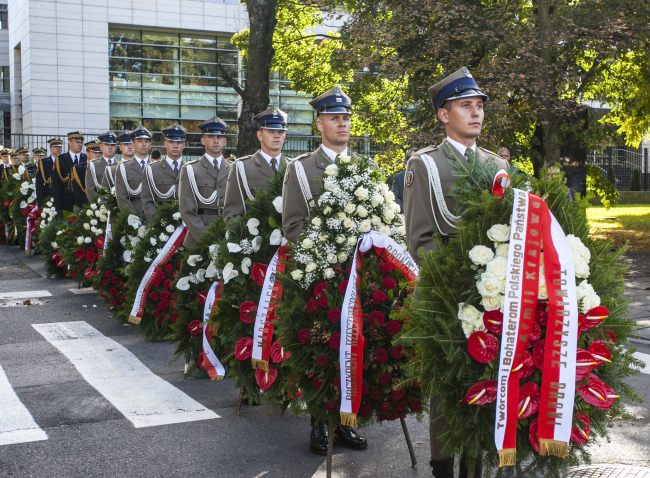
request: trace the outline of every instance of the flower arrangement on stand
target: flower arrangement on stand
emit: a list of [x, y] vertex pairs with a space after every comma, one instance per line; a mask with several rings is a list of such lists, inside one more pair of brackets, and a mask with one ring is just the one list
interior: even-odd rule
[[[362, 252], [355, 249], [365, 238], [380, 237], [408, 256], [398, 244], [404, 241], [404, 226], [393, 194], [385, 184], [380, 173], [366, 157], [339, 157], [335, 163], [326, 168], [323, 191], [311, 211], [311, 218], [296, 242], [289, 245], [289, 259], [285, 275], [280, 277], [284, 290], [277, 323], [278, 334], [291, 355], [288, 366], [296, 382], [287, 384], [301, 390], [305, 406], [298, 402], [294, 408], [332, 425], [360, 425], [373, 420], [395, 420], [409, 413], [422, 411], [419, 382], [408, 379], [406, 366], [412, 356], [412, 346], [393, 342], [404, 326], [405, 317], [391, 318], [391, 311], [401, 308], [410, 290], [410, 283], [388, 253], [388, 247], [372, 247]], [[343, 407], [344, 397], [352, 401], [352, 408], [346, 411]]]
[[[61, 249], [62, 240], [67, 233], [66, 229], [67, 219], [60, 215], [54, 206], [53, 198], [49, 198], [40, 213], [40, 220], [38, 236], [38, 249], [42, 254], [46, 262], [48, 276], [53, 277], [64, 277], [67, 270]], [[73, 215], [73, 221], [77, 217]]]
[[[142, 297], [144, 306], [139, 319], [139, 324], [144, 334], [151, 340], [161, 340], [169, 333], [169, 326], [175, 322], [178, 317], [178, 312], [176, 308], [175, 276], [181, 263], [181, 258], [184, 250], [181, 245], [163, 266], [155, 268], [147, 286], [143, 288], [143, 279], [153, 261], [157, 258], [164, 246], [182, 223], [177, 201], [169, 201], [159, 205], [156, 216], [140, 236], [140, 227], [134, 251], [124, 251], [124, 258], [129, 263], [125, 271], [127, 278], [127, 290], [126, 299], [127, 308], [134, 305], [137, 297]], [[129, 320], [131, 323], [133, 314], [129, 314]]]
[[[490, 194], [494, 170], [472, 161], [468, 172], [458, 174], [453, 194], [461, 214], [456, 236], [445, 242], [439, 241], [433, 251], [423, 253], [418, 285], [407, 306], [397, 315], [411, 317], [401, 341], [417, 345], [417, 358], [412, 368], [427, 394], [434, 393], [439, 399], [438, 412], [448, 420], [448, 428], [440, 438], [445, 449], [465, 456], [469, 464], [481, 456], [489, 466], [516, 466], [516, 475], [538, 471], [548, 476], [567, 466], [589, 459], [585, 444], [604, 434], [614, 419], [625, 414], [618, 398], [633, 398], [633, 393], [623, 380], [635, 372], [632, 351], [622, 346], [632, 329], [623, 295], [624, 266], [619, 263], [620, 251], [613, 252], [609, 244], [590, 239], [585, 211], [586, 200], [571, 201], [562, 176], [544, 172], [539, 180], [513, 171], [512, 186], [501, 199]], [[531, 311], [519, 316], [515, 306], [518, 277], [511, 266], [523, 263], [519, 241], [526, 233], [521, 224], [522, 198], [530, 197], [532, 215], [538, 205], [548, 204], [551, 220], [544, 234], [541, 253], [528, 253], [525, 268], [539, 261], [539, 271], [533, 270], [520, 276], [536, 303], [520, 302]], [[555, 434], [542, 436], [540, 418], [560, 400], [569, 399], [574, 380], [576, 393], [564, 410], [573, 409], [573, 416], [542, 424], [547, 429], [556, 427]], [[549, 370], [560, 367], [553, 357], [563, 356], [565, 370], [575, 370], [568, 383], [549, 381]], [[545, 267], [567, 263], [565, 271], [573, 270], [573, 276], [548, 284]], [[553, 300], [562, 286], [568, 292], [563, 301]], [[534, 232], [539, 225], [534, 219], [527, 227]], [[499, 449], [494, 444], [510, 440], [510, 445]], [[565, 427], [566, 443], [560, 437], [559, 427]], [[561, 384], [563, 392], [553, 391], [553, 383]], [[571, 355], [560, 350], [571, 350], [572, 336], [574, 349]], [[540, 240], [527, 243], [539, 248]], [[563, 341], [552, 341], [554, 336], [563, 336]], [[571, 300], [575, 300], [575, 312], [571, 312]], [[575, 322], [568, 318], [575, 313]]]
[[[22, 246], [26, 246], [25, 250], [31, 250], [31, 242], [38, 229], [38, 219], [40, 211], [36, 203], [35, 182], [31, 179], [15, 183], [13, 194], [14, 199], [11, 203], [10, 208], [10, 216], [15, 228], [15, 234], [17, 243]], [[28, 236], [30, 240], [28, 245], [26, 242], [26, 236], [29, 231]]]
[[5, 171], [7, 177], [0, 184], [0, 237], [6, 245], [16, 242], [17, 229], [18, 225], [14, 222], [11, 212], [19, 193], [16, 187], [24, 182], [28, 182], [30, 178], [26, 168], [20, 164], [17, 168]]

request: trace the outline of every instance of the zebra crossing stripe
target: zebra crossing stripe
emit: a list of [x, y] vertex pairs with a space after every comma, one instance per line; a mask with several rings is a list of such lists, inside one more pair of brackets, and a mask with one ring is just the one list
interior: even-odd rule
[[52, 295], [49, 291], [45, 290], [35, 290], [33, 291], [24, 291], [8, 292], [4, 292], [0, 293], [0, 300], [6, 300], [27, 299], [47, 297], [51, 297]]
[[30, 413], [20, 400], [13, 389], [2, 367], [0, 365], [0, 445], [4, 445], [44, 440], [48, 439], [46, 432], [37, 425]]
[[650, 374], [650, 355], [645, 353], [639, 352], [638, 351], [633, 353], [633, 355], [636, 359], [640, 360], [645, 363], [645, 368], [641, 369], [640, 370], [641, 373]]
[[139, 359], [123, 346], [102, 334], [84, 321], [31, 324], [41, 335], [71, 361], [83, 378], [109, 401], [137, 428], [218, 418], [218, 415], [153, 373]]

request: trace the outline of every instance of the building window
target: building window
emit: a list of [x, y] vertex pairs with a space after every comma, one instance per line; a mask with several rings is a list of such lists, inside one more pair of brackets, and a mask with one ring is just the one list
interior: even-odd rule
[[[153, 131], [159, 131], [172, 122], [178, 122], [191, 131], [198, 131], [200, 123], [215, 114], [236, 127], [239, 97], [223, 78], [220, 66], [232, 77], [240, 79], [239, 53], [230, 43], [230, 36], [189, 32], [176, 32], [132, 29], [111, 27], [109, 31], [110, 82], [110, 101], [111, 129], [131, 128], [141, 123]], [[272, 103], [290, 113], [291, 134], [312, 134], [313, 114], [308, 104], [310, 98], [289, 90], [277, 77], [272, 82], [270, 95]]]
[[2, 85], [2, 92], [10, 92], [10, 79], [9, 66], [2, 66], [0, 69], [0, 78]]
[[7, 5], [5, 4], [0, 4], [0, 29], [8, 29], [8, 16]]

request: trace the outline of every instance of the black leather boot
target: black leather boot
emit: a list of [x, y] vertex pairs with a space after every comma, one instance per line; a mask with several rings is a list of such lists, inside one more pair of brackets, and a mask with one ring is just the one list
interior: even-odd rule
[[454, 478], [454, 461], [452, 457], [448, 459], [440, 460], [431, 460], [429, 463], [432, 468], [432, 473], [434, 478]]
[[311, 423], [312, 428], [310, 435], [310, 450], [314, 453], [320, 455], [327, 455], [328, 445], [328, 433], [327, 428], [323, 422], [317, 422], [312, 416]]
[[351, 449], [358, 450], [363, 450], [367, 449], [367, 442], [366, 438], [358, 434], [353, 428], [346, 426], [338, 426], [335, 431], [335, 442], [344, 446]]

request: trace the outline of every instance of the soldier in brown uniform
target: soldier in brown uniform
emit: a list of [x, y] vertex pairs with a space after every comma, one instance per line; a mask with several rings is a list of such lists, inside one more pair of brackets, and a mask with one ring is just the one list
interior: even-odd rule
[[121, 161], [127, 161], [132, 159], [135, 153], [135, 144], [132, 137], [130, 130], [124, 130], [118, 134], [118, 141], [119, 145], [120, 157]]
[[[416, 260], [420, 261], [419, 250], [429, 251], [434, 248], [434, 235], [447, 237], [455, 233], [455, 222], [458, 218], [454, 214], [454, 203], [450, 193], [454, 180], [454, 166], [475, 158], [482, 163], [494, 162], [501, 168], [507, 168], [506, 162], [496, 154], [476, 146], [476, 140], [481, 131], [484, 115], [483, 105], [488, 98], [480, 89], [466, 67], [462, 68], [429, 88], [429, 93], [439, 120], [445, 127], [447, 137], [441, 144], [424, 148], [414, 153], [407, 164], [404, 193], [405, 220], [408, 249]], [[438, 436], [447, 426], [445, 418], [437, 412], [438, 402], [434, 394], [431, 399], [430, 416], [430, 435], [433, 475], [437, 478], [453, 478], [453, 458], [442, 451]], [[461, 459], [460, 478], [467, 477], [467, 471]], [[480, 473], [480, 461], [476, 468]]]
[[182, 155], [186, 139], [186, 130], [181, 125], [174, 123], [163, 131], [165, 138], [164, 145], [168, 154], [160, 160], [152, 163], [145, 167], [142, 191], [143, 208], [147, 222], [151, 222], [156, 214], [157, 204], [166, 201], [171, 201], [177, 198], [177, 190], [180, 170], [183, 164]]
[[181, 218], [188, 228], [187, 234], [184, 240], [184, 247], [189, 248], [199, 242], [207, 226], [222, 215], [227, 181], [229, 176], [231, 163], [224, 158], [223, 152], [227, 142], [226, 134], [227, 123], [215, 116], [199, 124], [202, 132], [201, 142], [205, 149], [205, 153], [200, 159], [186, 163], [181, 170], [178, 195]]
[[254, 154], [237, 159], [232, 168], [226, 191], [223, 216], [226, 221], [244, 214], [246, 210], [246, 201], [253, 199], [258, 191], [266, 191], [270, 180], [281, 171], [285, 163], [281, 154], [286, 137], [287, 125], [287, 113], [277, 108], [268, 108], [254, 117], [258, 125], [257, 137], [260, 142], [260, 149]]
[[98, 136], [99, 148], [101, 152], [101, 156], [94, 160], [89, 160], [87, 165], [85, 178], [86, 194], [89, 202], [92, 202], [95, 198], [99, 189], [102, 185], [106, 171], [115, 163], [115, 154], [117, 146], [117, 138], [114, 133], [109, 131]]
[[[146, 222], [142, 199], [142, 193], [144, 181], [144, 170], [150, 160], [149, 153], [151, 146], [151, 133], [144, 127], [140, 126], [130, 134], [134, 150], [134, 155], [132, 159], [128, 160], [123, 160], [117, 164], [114, 172], [115, 194], [116, 200], [120, 211], [127, 211], [138, 216]], [[120, 137], [120, 148], [125, 138]]]
[[[282, 227], [284, 237], [291, 242], [298, 238], [310, 214], [310, 209], [315, 203], [315, 199], [321, 194], [323, 187], [324, 169], [333, 163], [338, 155], [348, 155], [348, 142], [350, 137], [351, 119], [351, 100], [338, 86], [313, 99], [310, 103], [317, 113], [316, 124], [322, 139], [322, 145], [313, 152], [298, 157], [287, 163], [283, 189], [283, 210]], [[367, 449], [367, 440], [350, 427], [340, 425], [335, 431], [335, 441], [349, 448], [360, 450]], [[317, 421], [312, 417], [312, 428], [310, 436], [310, 450], [315, 454], [327, 455], [328, 435], [326, 424]], [[308, 187], [304, 191], [300, 184], [308, 183]]]

